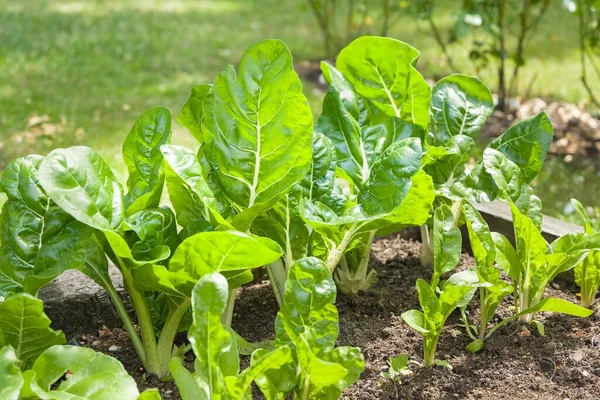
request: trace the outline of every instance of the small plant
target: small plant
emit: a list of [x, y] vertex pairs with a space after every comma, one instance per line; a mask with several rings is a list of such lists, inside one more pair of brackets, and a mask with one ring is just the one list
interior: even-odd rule
[[400, 355], [392, 357], [388, 360], [389, 369], [385, 372], [381, 372], [381, 378], [387, 379], [395, 381], [399, 381], [401, 377], [408, 376], [413, 373], [408, 366], [409, 357], [405, 354], [400, 354]]
[[455, 269], [460, 260], [462, 239], [459, 231], [456, 227], [449, 208], [445, 207], [436, 209], [434, 220], [434, 262], [434, 270], [431, 283], [419, 278], [416, 284], [421, 311], [417, 310], [410, 310], [402, 313], [402, 319], [413, 329], [423, 336], [424, 361], [422, 366], [430, 367], [436, 364], [450, 366], [446, 361], [436, 361], [435, 356], [438, 341], [446, 320], [455, 309], [462, 307], [469, 303], [478, 284], [478, 280], [474, 278], [469, 270], [457, 273], [453, 275], [439, 286], [439, 296], [436, 292], [442, 275]]
[[[600, 287], [600, 252], [591, 252], [585, 259], [575, 266], [574, 271], [576, 284], [581, 288], [581, 304], [585, 307], [589, 307], [593, 304], [597, 292]], [[581, 203], [575, 199], [571, 199], [571, 201], [582, 220], [585, 229], [585, 233], [592, 236], [596, 233], [592, 226], [592, 224], [586, 213], [585, 209]]]

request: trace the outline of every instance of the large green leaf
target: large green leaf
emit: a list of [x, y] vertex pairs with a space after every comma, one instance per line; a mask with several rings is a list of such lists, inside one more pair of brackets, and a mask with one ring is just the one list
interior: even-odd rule
[[357, 39], [341, 50], [336, 61], [337, 67], [353, 86], [360, 95], [368, 99], [390, 116], [399, 118], [427, 128], [429, 103], [431, 94], [429, 86], [414, 67], [419, 55], [418, 51], [405, 43], [389, 38], [365, 36]]
[[364, 358], [359, 348], [353, 347], [336, 347], [324, 357], [325, 361], [335, 364], [342, 365], [346, 371], [346, 375], [331, 385], [317, 389], [311, 393], [311, 398], [325, 400], [330, 399], [339, 398], [343, 391], [352, 385], [359, 379], [361, 374], [364, 369]]
[[56, 331], [50, 328], [50, 320], [43, 311], [43, 301], [25, 293], [19, 293], [6, 298], [0, 305], [0, 347], [9, 345], [14, 348], [22, 370], [26, 369], [49, 347], [66, 343], [65, 337], [62, 331]]
[[512, 126], [503, 134], [492, 142], [489, 146], [503, 153], [523, 171], [523, 175], [526, 183], [530, 183], [540, 171], [548, 151], [553, 139], [553, 130], [552, 123], [548, 116], [544, 111], [535, 116], [524, 119]]
[[[69, 215], [63, 211], [47, 197], [38, 180], [37, 176], [43, 157], [34, 155], [17, 159], [8, 164], [0, 180], [0, 185], [8, 198], [3, 207], [0, 228], [0, 294], [23, 291], [36, 294], [38, 289], [69, 268], [77, 268], [81, 262], [80, 257], [76, 257], [80, 247], [78, 243], [81, 224], [77, 222]], [[66, 246], [71, 248], [73, 257], [66, 258], [52, 257]], [[68, 242], [71, 234], [77, 240]]]
[[168, 267], [156, 264], [149, 264], [141, 266], [134, 271], [135, 283], [144, 289], [163, 291], [173, 295], [189, 297], [195, 283], [205, 275], [215, 272], [238, 272], [266, 265], [280, 258], [282, 254], [280, 247], [273, 241], [269, 239], [236, 231], [216, 231], [214, 232], [203, 232], [192, 236], [183, 241], [178, 247], [170, 261]]
[[120, 362], [113, 358], [84, 347], [66, 346], [53, 346], [43, 353], [32, 366], [32, 370], [35, 374], [31, 383], [32, 390], [42, 399], [57, 400], [91, 399], [96, 400], [113, 400], [117, 398], [125, 400], [138, 400], [139, 392], [133, 378], [129, 376]]
[[177, 122], [189, 130], [192, 134], [200, 143], [204, 142], [202, 134], [202, 128], [203, 104], [206, 97], [210, 91], [212, 85], [206, 84], [195, 86], [192, 90], [189, 98], [177, 118]]
[[257, 205], [259, 209], [270, 207], [294, 184], [302, 179], [310, 168], [313, 125], [311, 110], [305, 97], [302, 93], [301, 83], [293, 68], [291, 54], [283, 42], [276, 40], [265, 40], [250, 47], [241, 58], [238, 75], [232, 66], [219, 74], [204, 103], [203, 117], [204, 137], [206, 144], [205, 152], [220, 187], [237, 210], [242, 211]]
[[444, 147], [431, 146], [427, 146], [427, 150], [423, 157], [424, 171], [433, 178], [437, 188], [444, 191], [451, 189], [445, 189], [440, 186], [444, 185], [450, 188], [454, 185], [456, 181], [459, 181], [465, 177], [465, 166], [470, 156], [471, 151], [475, 145], [474, 141], [471, 137], [464, 135], [457, 135], [449, 138]]
[[354, 184], [360, 188], [368, 181], [373, 165], [388, 148], [396, 142], [411, 136], [422, 136], [421, 128], [397, 118], [383, 115], [381, 111], [355, 93], [353, 87], [340, 72], [324, 62], [322, 66], [325, 75], [329, 78], [330, 86], [325, 97], [323, 105], [323, 111], [317, 123], [317, 130], [321, 132], [332, 141], [336, 151], [337, 166], [342, 168], [351, 178]]
[[6, 400], [19, 400], [19, 396], [24, 380], [18, 367], [18, 363], [19, 361], [15, 352], [11, 346], [5, 346], [0, 348], [0, 398]]
[[431, 116], [430, 129], [433, 135], [434, 140], [432, 144], [445, 145], [450, 138], [459, 135], [465, 135], [472, 138], [476, 136], [494, 109], [494, 105], [491, 93], [486, 86], [474, 77], [457, 74], [442, 79], [435, 84], [432, 95], [430, 112]]
[[528, 216], [533, 222], [538, 229], [541, 229], [543, 215], [541, 210], [542, 206], [540, 199], [534, 194], [532, 189], [525, 179], [524, 171], [519, 169], [518, 165], [513, 162], [504, 154], [494, 149], [489, 148], [484, 151], [483, 162], [485, 169], [492, 177], [500, 192], [500, 197], [516, 206], [520, 212]]
[[157, 106], [146, 111], [137, 119], [128, 135], [123, 142], [123, 157], [129, 174], [127, 184], [129, 191], [125, 199], [127, 206], [127, 214], [132, 214], [143, 209], [158, 207], [161, 198], [164, 181], [164, 171], [163, 156], [160, 150], [160, 146], [169, 142], [171, 137], [171, 115], [169, 110], [164, 107]]
[[221, 317], [227, 304], [229, 292], [226, 279], [218, 273], [203, 275], [194, 288], [192, 294], [192, 301], [193, 323], [188, 333], [188, 337], [196, 356], [195, 367], [195, 374], [207, 384], [212, 395], [220, 393], [224, 390], [223, 374], [221, 370], [221, 364], [227, 359], [226, 355], [235, 344], [229, 331], [222, 326]]
[[40, 183], [50, 198], [64, 210], [78, 220], [96, 229], [112, 231], [119, 228], [124, 216], [122, 187], [108, 165], [98, 154], [88, 147], [78, 146], [65, 149], [58, 149], [51, 152], [43, 161], [40, 167], [39, 177]]

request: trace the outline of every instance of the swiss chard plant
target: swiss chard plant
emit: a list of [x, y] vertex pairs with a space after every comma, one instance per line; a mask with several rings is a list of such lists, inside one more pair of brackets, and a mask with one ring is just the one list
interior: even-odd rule
[[[267, 229], [275, 239], [288, 238], [281, 242], [286, 252], [284, 260], [275, 260], [267, 269], [278, 300], [281, 305], [283, 289], [292, 252], [303, 245], [295, 243], [298, 218], [294, 219], [298, 200], [293, 189], [309, 173], [312, 158], [313, 124], [312, 114], [306, 98], [302, 93], [301, 82], [294, 70], [290, 52], [281, 41], [267, 40], [250, 47], [242, 56], [237, 73], [231, 66], [218, 75], [213, 85], [201, 85], [194, 88], [178, 119], [201, 144], [198, 155], [182, 147], [162, 147], [167, 163], [167, 187], [173, 202], [179, 224], [190, 229], [196, 226], [202, 229], [208, 220], [214, 229], [237, 229], [241, 231], [260, 230], [260, 220], [253, 229], [252, 224], [256, 218], [267, 213], [274, 218], [280, 229]], [[304, 233], [302, 225], [298, 234], [301, 240]]]
[[[581, 295], [581, 304], [585, 307], [590, 307], [594, 301], [600, 285], [600, 252], [592, 252], [578, 264], [574, 267], [575, 282], [580, 287]], [[582, 204], [575, 199], [571, 199], [571, 201], [582, 220], [586, 234], [592, 235], [596, 233], [588, 216]]]
[[470, 270], [455, 273], [447, 280], [440, 282], [443, 275], [455, 269], [460, 260], [462, 245], [462, 238], [459, 230], [455, 224], [453, 215], [449, 207], [444, 206], [436, 209], [434, 217], [434, 268], [430, 284], [420, 277], [416, 282], [416, 286], [421, 310], [410, 310], [402, 313], [402, 319], [413, 329], [423, 336], [424, 367], [430, 367], [436, 364], [448, 366], [446, 362], [435, 359], [437, 344], [443, 328], [447, 319], [454, 310], [465, 306], [469, 303], [479, 283], [473, 276]]
[[[16, 160], [8, 166], [0, 183], [8, 196], [2, 215], [1, 279], [0, 293], [24, 292], [36, 295], [39, 288], [67, 269], [78, 269], [93, 279], [106, 290], [116, 308], [146, 370], [164, 379], [169, 375], [168, 363], [174, 349], [174, 337], [178, 331], [186, 329], [183, 316], [189, 310], [191, 291], [195, 282], [205, 274], [218, 271], [225, 274], [234, 288], [253, 279], [249, 269], [270, 263], [282, 256], [279, 246], [271, 240], [236, 231], [200, 232], [209, 229], [209, 222], [184, 227], [179, 233], [175, 214], [167, 207], [159, 207], [165, 175], [161, 146], [169, 141], [170, 133], [170, 115], [167, 109], [156, 107], [141, 115], [124, 143], [123, 151], [129, 173], [127, 194], [106, 162], [89, 147], [76, 147], [55, 150], [45, 157], [31, 156]], [[119, 269], [136, 315], [140, 333], [136, 329], [109, 277], [107, 258]], [[161, 308], [161, 313], [151, 312]]]
[[[427, 106], [429, 99], [429, 86], [414, 67], [419, 52], [411, 47], [394, 39], [365, 37], [356, 40], [340, 52], [335, 67], [326, 63], [322, 64], [323, 74], [329, 86], [323, 105], [323, 110], [315, 129], [329, 139], [335, 149], [330, 162], [317, 157], [320, 153], [314, 152], [312, 165], [331, 165], [332, 174], [343, 187], [341, 202], [338, 190], [319, 197], [305, 196], [300, 202], [301, 216], [319, 236], [317, 240], [325, 249], [324, 259], [330, 270], [335, 271], [335, 279], [341, 291], [352, 294], [368, 288], [374, 279], [374, 272], [367, 269], [372, 240], [376, 234], [386, 228], [422, 224], [428, 217], [434, 195], [431, 180], [421, 169], [422, 141], [427, 120]], [[335, 182], [328, 184], [335, 187]]]

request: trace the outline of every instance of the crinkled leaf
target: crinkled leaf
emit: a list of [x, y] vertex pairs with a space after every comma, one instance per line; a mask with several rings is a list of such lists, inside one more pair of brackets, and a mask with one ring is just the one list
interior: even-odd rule
[[221, 317], [227, 304], [229, 292], [226, 279], [218, 273], [203, 275], [194, 288], [192, 294], [192, 301], [193, 323], [188, 333], [188, 338], [196, 355], [195, 368], [195, 374], [207, 384], [213, 397], [224, 390], [223, 375], [221, 368], [223, 361], [227, 359], [227, 353], [235, 346], [230, 332], [222, 326]]
[[66, 343], [65, 337], [62, 331], [56, 331], [50, 328], [50, 320], [43, 311], [43, 301], [25, 293], [19, 293], [10, 296], [0, 303], [0, 337], [0, 347], [9, 345], [14, 348], [22, 370], [26, 369], [49, 347]]
[[132, 247], [132, 255], [136, 260], [147, 261], [156, 259], [158, 252], [167, 251], [171, 254], [174, 252], [180, 242], [178, 235], [175, 216], [169, 207], [159, 207], [140, 211], [129, 217], [126, 221], [127, 225], [134, 231], [139, 240], [135, 241]]
[[90, 147], [76, 146], [66, 149], [58, 149], [51, 152], [43, 161], [40, 167], [39, 178], [41, 184], [45, 191], [52, 200], [64, 210], [78, 220], [92, 227], [102, 230], [113, 230], [118, 229], [122, 222], [124, 214], [123, 205], [123, 190], [107, 163], [95, 152]]
[[364, 358], [359, 348], [353, 347], [337, 347], [324, 356], [324, 360], [336, 364], [343, 366], [347, 372], [345, 376], [329, 386], [325, 386], [311, 392], [311, 398], [316, 399], [330, 399], [339, 398], [343, 391], [352, 385], [359, 379], [361, 374], [364, 369]]
[[144, 209], [158, 207], [161, 198], [164, 181], [164, 171], [163, 156], [160, 150], [160, 146], [169, 142], [171, 137], [171, 113], [166, 107], [155, 106], [147, 110], [137, 119], [128, 135], [123, 142], [123, 157], [129, 174], [127, 184], [129, 191], [125, 199], [128, 215]]
[[276, 318], [276, 343], [297, 342], [306, 329], [313, 333], [309, 336], [316, 341], [310, 344], [316, 357], [320, 357], [333, 348], [338, 335], [338, 312], [334, 304], [336, 295], [336, 287], [330, 272], [325, 263], [313, 257], [298, 260], [289, 270], [284, 297], [284, 303]]
[[503, 134], [492, 142], [489, 147], [497, 150], [503, 153], [523, 171], [523, 175], [526, 183], [530, 183], [537, 175], [541, 169], [553, 139], [553, 128], [552, 123], [546, 112], [542, 112], [534, 116], [522, 120], [512, 126]]
[[203, 103], [211, 88], [211, 85], [207, 84], [203, 84], [193, 87], [189, 98], [177, 118], [177, 122], [189, 130], [192, 134], [200, 143], [204, 142], [202, 134]]
[[31, 383], [32, 389], [40, 398], [51, 400], [84, 399], [107, 400], [121, 399], [126, 400], [137, 400], [140, 395], [133, 377], [129, 376], [120, 362], [113, 358], [84, 347], [66, 346], [53, 346], [44, 352], [35, 362], [31, 368], [35, 375]]
[[443, 145], [452, 137], [459, 135], [465, 135], [472, 138], [477, 135], [492, 112], [494, 108], [492, 96], [488, 88], [476, 78], [464, 75], [456, 74], [442, 79], [435, 84], [432, 94], [430, 112], [431, 118], [430, 127], [434, 140], [434, 144]]

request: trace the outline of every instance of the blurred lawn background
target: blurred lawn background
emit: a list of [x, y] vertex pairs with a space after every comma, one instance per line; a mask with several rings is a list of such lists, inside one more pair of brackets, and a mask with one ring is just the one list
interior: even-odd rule
[[[33, 152], [45, 154], [52, 148], [83, 144], [93, 147], [114, 166], [117, 173], [124, 178], [124, 165], [121, 158], [121, 143], [138, 115], [153, 105], [165, 105], [177, 116], [193, 85], [210, 82], [228, 64], [235, 64], [247, 46], [264, 38], [280, 38], [288, 44], [297, 62], [319, 59], [325, 54], [316, 22], [304, 0], [79, 0], [0, 0], [0, 167], [15, 157]], [[555, 0], [543, 21], [539, 33], [533, 38], [522, 75], [524, 86], [537, 74], [531, 90], [534, 96], [578, 102], [587, 96], [579, 80], [576, 18], [562, 10], [562, 1]], [[426, 77], [435, 78], [450, 73], [440, 51], [425, 22], [412, 20], [406, 15], [391, 30], [389, 35], [418, 47], [422, 54], [418, 67]], [[554, 173], [541, 177], [537, 185], [552, 214], [558, 214], [568, 197], [579, 194], [589, 197], [590, 186], [576, 184], [577, 189], [564, 191], [564, 187], [545, 190], [545, 180], [552, 182]], [[473, 74], [473, 66], [468, 57], [469, 40], [449, 46], [449, 50], [459, 70]], [[436, 21], [442, 30], [449, 29], [453, 22], [452, 10], [456, 0], [441, 1], [436, 12]], [[305, 81], [304, 89], [317, 116], [319, 112], [322, 91]], [[195, 146], [194, 141], [186, 131], [174, 123], [174, 143]], [[479, 75], [493, 91], [496, 85], [494, 74]], [[559, 166], [562, 181], [578, 171], [565, 170]], [[30, 125], [44, 121], [42, 128], [31, 129]], [[594, 87], [600, 92], [600, 82], [593, 82]], [[596, 169], [589, 173], [596, 179]]]

